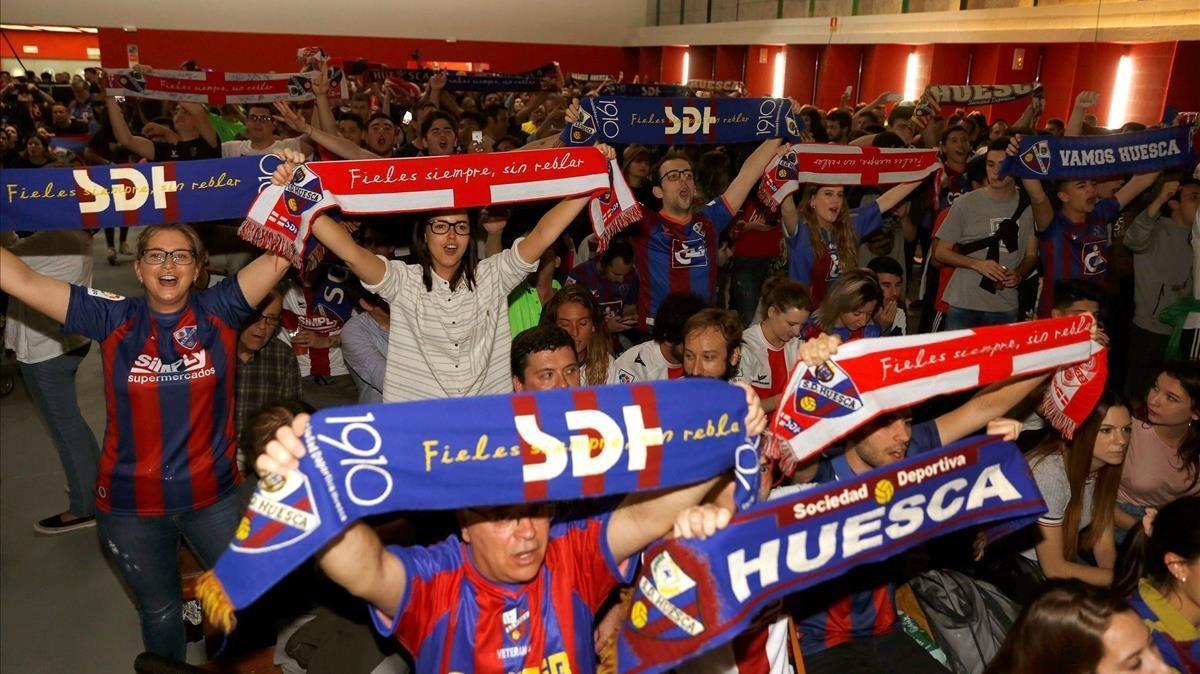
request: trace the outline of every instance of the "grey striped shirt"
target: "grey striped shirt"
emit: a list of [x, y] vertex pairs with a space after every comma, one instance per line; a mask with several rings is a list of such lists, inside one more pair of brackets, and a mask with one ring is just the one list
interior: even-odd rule
[[463, 282], [452, 292], [448, 282], [433, 274], [433, 289], [427, 292], [422, 279], [421, 267], [388, 260], [384, 278], [376, 285], [363, 284], [366, 289], [377, 294], [390, 304], [390, 326], [383, 400], [389, 402], [505, 393], [512, 390], [509, 359], [511, 346], [507, 300], [508, 293], [537, 268], [537, 261], [526, 263], [516, 254], [515, 246], [480, 262], [476, 268], [475, 290], [469, 291]]

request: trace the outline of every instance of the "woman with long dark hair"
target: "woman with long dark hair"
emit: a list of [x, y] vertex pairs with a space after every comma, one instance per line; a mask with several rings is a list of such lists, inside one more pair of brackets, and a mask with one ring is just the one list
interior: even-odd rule
[[[1036, 523], [1041, 540], [1034, 547], [1021, 553], [1028, 561], [1035, 562], [1044, 576], [1050, 578], [1078, 579], [1093, 585], [1106, 587], [1111, 583], [1116, 557], [1112, 512], [1123, 462], [1129, 442], [1131, 418], [1129, 409], [1117, 394], [1107, 390], [1070, 441], [1055, 433], [1032, 451], [1028, 458], [1034, 477], [1049, 510]], [[1079, 559], [1079, 550], [1089, 550], [1099, 566], [1088, 565]]]
[[1021, 611], [998, 654], [986, 669], [984, 674], [1168, 674], [1172, 671], [1162, 659], [1147, 627], [1129, 605], [1107, 590], [1076, 582], [1051, 585]]
[[1168, 504], [1156, 513], [1150, 512], [1132, 531], [1119, 557], [1114, 588], [1119, 595], [1129, 597], [1133, 608], [1151, 629], [1159, 649], [1167, 663], [1182, 672], [1200, 672], [1200, 496], [1186, 496]]
[[1149, 507], [1160, 507], [1182, 496], [1200, 494], [1200, 362], [1174, 362], [1165, 365], [1157, 376], [1147, 396], [1144, 407], [1137, 413], [1125, 469], [1121, 479], [1115, 516], [1118, 529], [1128, 529], [1134, 526]]
[[[314, 218], [311, 232], [359, 278], [366, 289], [387, 301], [390, 311], [389, 343], [383, 394], [384, 402], [495, 394], [511, 391], [510, 354], [512, 337], [509, 325], [508, 294], [537, 268], [539, 259], [587, 204], [589, 196], [565, 199], [544, 214], [534, 228], [507, 249], [479, 261], [474, 236], [477, 230], [472, 213], [460, 209], [426, 214], [419, 220], [413, 237], [417, 264], [384, 259], [356, 243], [346, 229], [325, 215]], [[285, 182], [303, 158], [297, 153], [287, 153], [287, 161], [277, 168], [273, 180]], [[493, 235], [503, 227], [503, 222], [491, 221], [485, 225]], [[609, 160], [616, 156], [609, 146], [597, 145]]]

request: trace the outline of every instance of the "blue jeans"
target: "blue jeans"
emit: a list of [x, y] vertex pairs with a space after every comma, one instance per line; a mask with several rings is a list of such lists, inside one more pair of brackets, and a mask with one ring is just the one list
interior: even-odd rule
[[181, 660], [185, 657], [186, 645], [182, 611], [182, 590], [179, 559], [179, 538], [181, 534], [204, 567], [211, 568], [233, 538], [240, 513], [236, 489], [209, 507], [174, 515], [154, 516], [117, 515], [100, 511], [96, 514], [101, 544], [112, 556], [124, 580], [133, 592], [138, 608], [144, 646], [148, 652]]
[[78, 517], [94, 516], [94, 492], [96, 484], [100, 449], [91, 429], [83, 418], [78, 405], [76, 391], [76, 372], [92, 346], [90, 342], [83, 347], [48, 360], [33, 364], [20, 363], [20, 370], [28, 392], [44, 421], [56, 448], [67, 480], [69, 495], [69, 512]]
[[1018, 321], [1018, 310], [1006, 311], [980, 311], [951, 306], [945, 316], [945, 322], [943, 330], [956, 330], [1012, 323]]
[[754, 323], [763, 285], [773, 258], [734, 257], [730, 273], [731, 281], [729, 295], [729, 308], [739, 312], [745, 327]]

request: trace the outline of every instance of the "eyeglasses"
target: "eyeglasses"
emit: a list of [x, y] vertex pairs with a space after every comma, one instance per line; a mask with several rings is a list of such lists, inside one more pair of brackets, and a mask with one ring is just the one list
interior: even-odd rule
[[280, 324], [281, 316], [277, 314], [260, 314], [257, 319], [257, 322], [262, 322], [271, 327], [276, 327]]
[[195, 260], [195, 251], [188, 249], [182, 249], [171, 251], [167, 251], [160, 249], [149, 249], [144, 251], [141, 257], [141, 261], [149, 265], [157, 266], [163, 264], [169, 255], [175, 265], [182, 266], [188, 266], [194, 264]]
[[684, 170], [676, 169], [666, 173], [661, 177], [662, 182], [668, 182], [673, 183], [682, 180], [690, 181], [694, 180], [695, 175], [693, 170]]
[[248, 114], [246, 118], [250, 121], [261, 122], [272, 122], [274, 118], [270, 115], [260, 115]]
[[471, 232], [470, 222], [439, 220], [431, 220], [426, 224], [434, 234], [443, 235], [448, 233], [452, 226], [456, 234], [463, 236], [468, 236]]

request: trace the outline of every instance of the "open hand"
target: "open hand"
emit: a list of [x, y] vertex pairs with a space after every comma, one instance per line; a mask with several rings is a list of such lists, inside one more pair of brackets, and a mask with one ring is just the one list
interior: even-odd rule
[[287, 101], [274, 101], [273, 106], [279, 114], [272, 116], [275, 120], [284, 124], [293, 130], [298, 133], [305, 134], [308, 127], [308, 123], [301, 114], [294, 109]]

